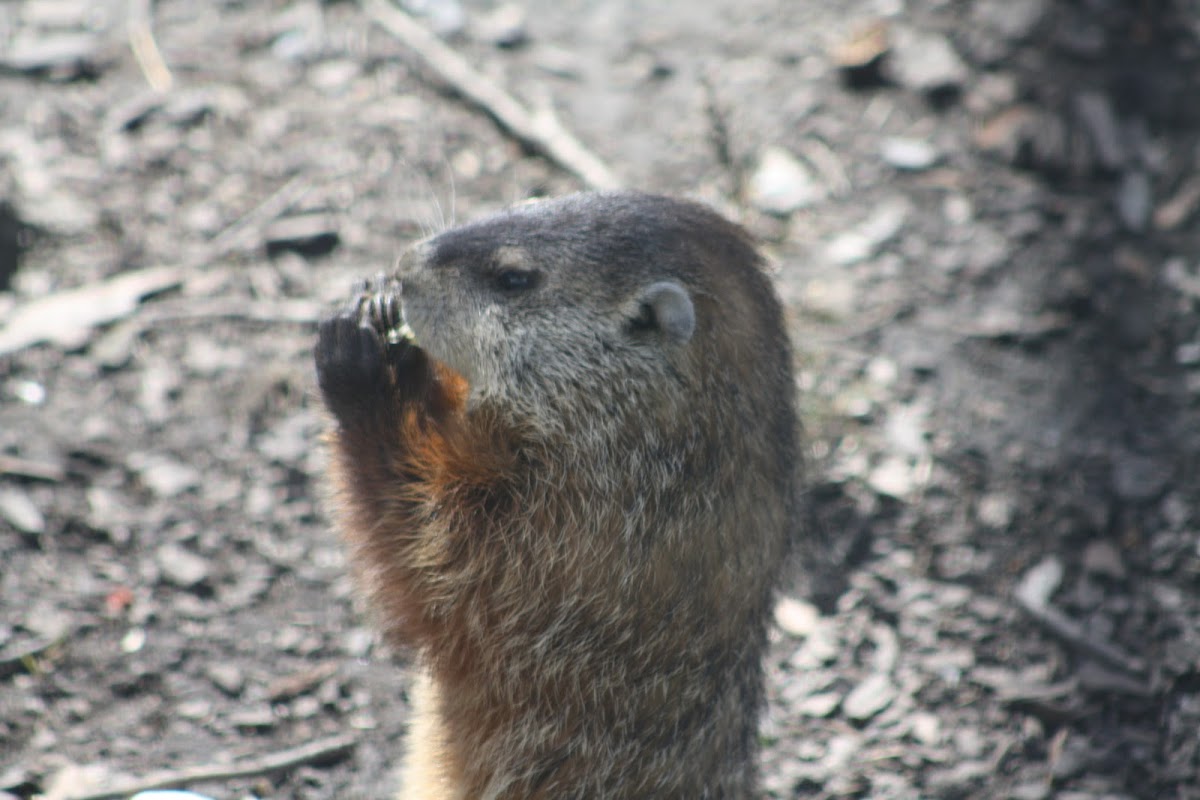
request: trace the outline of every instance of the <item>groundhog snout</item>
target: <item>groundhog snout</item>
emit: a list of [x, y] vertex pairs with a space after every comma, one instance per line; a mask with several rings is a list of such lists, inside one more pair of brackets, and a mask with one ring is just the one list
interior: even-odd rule
[[397, 261], [393, 274], [395, 278], [402, 282], [413, 278], [425, 270], [428, 263], [431, 249], [428, 239], [413, 245], [405, 250]]

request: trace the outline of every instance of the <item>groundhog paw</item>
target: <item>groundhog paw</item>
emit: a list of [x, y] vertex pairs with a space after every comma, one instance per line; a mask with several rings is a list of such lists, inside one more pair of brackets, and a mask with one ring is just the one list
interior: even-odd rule
[[314, 352], [319, 386], [326, 405], [344, 423], [369, 414], [373, 404], [405, 404], [426, 397], [433, 378], [428, 358], [413, 342], [403, 323], [398, 283], [383, 276], [357, 285], [351, 299], [342, 309], [319, 324], [317, 345]]
[[318, 340], [314, 352], [318, 383], [325, 403], [339, 420], [346, 421], [366, 407], [387, 394], [389, 378], [384, 355], [385, 342], [377, 330], [363, 323], [357, 309], [347, 309], [323, 320], [318, 326]]

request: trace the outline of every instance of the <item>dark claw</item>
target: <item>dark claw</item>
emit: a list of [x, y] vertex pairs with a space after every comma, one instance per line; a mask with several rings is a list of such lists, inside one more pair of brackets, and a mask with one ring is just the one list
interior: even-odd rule
[[400, 327], [402, 315], [398, 296], [395, 291], [385, 290], [371, 295], [367, 315], [370, 325], [383, 334], [396, 330]]
[[356, 314], [362, 324], [372, 327], [386, 340], [388, 332], [399, 327], [402, 319], [398, 282], [380, 273], [374, 279], [361, 281], [355, 285], [352, 299], [344, 311]]

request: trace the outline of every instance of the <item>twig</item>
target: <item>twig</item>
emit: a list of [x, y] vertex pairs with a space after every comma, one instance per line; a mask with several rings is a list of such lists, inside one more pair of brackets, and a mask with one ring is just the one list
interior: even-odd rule
[[127, 30], [131, 49], [138, 65], [150, 86], [157, 91], [164, 92], [170, 89], [173, 81], [171, 73], [165, 62], [155, 40], [151, 24], [151, 15], [150, 0], [130, 0]]
[[238, 764], [216, 764], [187, 767], [176, 770], [162, 770], [138, 779], [129, 780], [102, 790], [69, 795], [63, 800], [114, 800], [131, 796], [139, 792], [176, 787], [198, 783], [234, 780], [287, 770], [302, 765], [342, 756], [357, 744], [357, 738], [349, 733], [318, 740], [290, 749], [253, 759], [247, 759]]
[[469, 101], [493, 117], [503, 129], [528, 147], [542, 154], [579, 178], [592, 189], [617, 189], [622, 184], [609, 166], [588, 149], [547, 109], [533, 115], [509, 94], [475, 69], [465, 60], [407, 14], [384, 0], [361, 0], [364, 12], [407, 47], [416, 52], [435, 73]]
[[19, 457], [0, 454], [0, 475], [8, 475], [44, 481], [53, 483], [60, 482], [65, 479], [66, 475], [65, 471], [60, 465], [33, 461]]
[[1135, 675], [1144, 674], [1147, 668], [1144, 660], [1126, 652], [1108, 642], [1088, 635], [1081, 624], [1050, 604], [1049, 599], [1061, 579], [1062, 568], [1057, 559], [1048, 558], [1028, 571], [1014, 590], [1015, 600], [1022, 609], [1051, 633], [1090, 655], [1128, 674]]
[[197, 265], [221, 257], [226, 253], [239, 247], [250, 231], [254, 231], [260, 226], [277, 217], [301, 200], [310, 188], [307, 180], [300, 176], [295, 176], [248, 212], [217, 234], [202, 248], [202, 252], [195, 260]]
[[745, 195], [745, 172], [733, 154], [726, 109], [722, 107], [717, 96], [715, 85], [710, 74], [706, 72], [700, 76], [700, 82], [705, 94], [705, 109], [709, 124], [709, 139], [714, 149], [718, 162], [726, 171], [730, 177], [731, 187], [731, 195], [739, 200], [743, 200]]
[[1082, 651], [1108, 664], [1129, 674], [1138, 675], [1146, 673], [1146, 665], [1144, 660], [1132, 655], [1105, 641], [1089, 636], [1080, 624], [1056, 608], [1048, 605], [1040, 606], [1024, 602], [1018, 595], [1017, 599], [1023, 610], [1051, 633]]

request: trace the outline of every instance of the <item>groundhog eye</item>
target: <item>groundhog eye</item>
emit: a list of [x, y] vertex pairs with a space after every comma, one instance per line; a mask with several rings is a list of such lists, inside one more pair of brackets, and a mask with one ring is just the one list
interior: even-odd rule
[[497, 286], [505, 292], [518, 292], [528, 290], [535, 286], [537, 281], [537, 274], [531, 271], [512, 269], [505, 269], [496, 274], [495, 278]]

